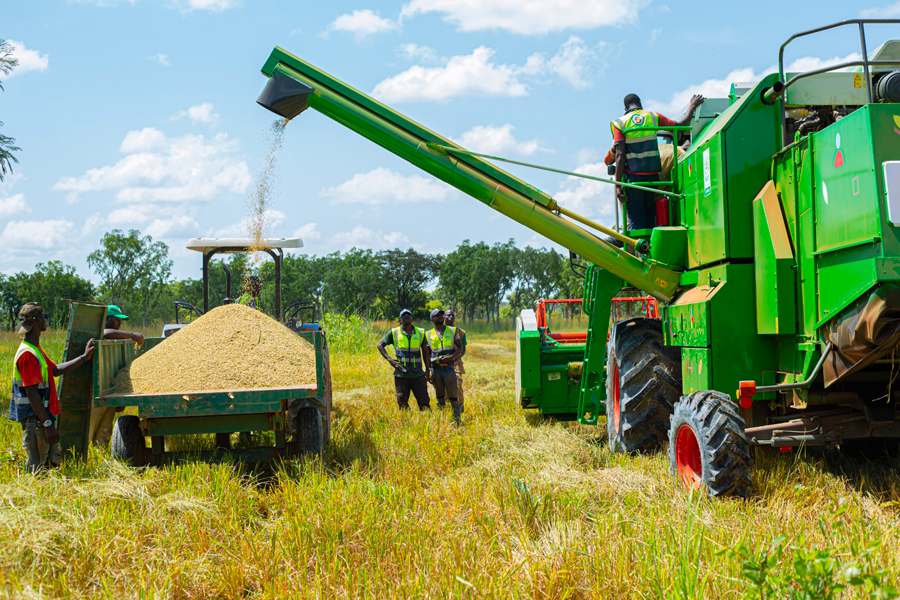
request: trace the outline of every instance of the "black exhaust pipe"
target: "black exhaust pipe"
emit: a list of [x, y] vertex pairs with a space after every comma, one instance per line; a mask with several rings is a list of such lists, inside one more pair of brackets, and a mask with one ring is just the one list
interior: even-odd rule
[[277, 71], [269, 79], [258, 98], [257, 103], [269, 110], [289, 120], [295, 117], [308, 108], [308, 97], [313, 92], [313, 88]]

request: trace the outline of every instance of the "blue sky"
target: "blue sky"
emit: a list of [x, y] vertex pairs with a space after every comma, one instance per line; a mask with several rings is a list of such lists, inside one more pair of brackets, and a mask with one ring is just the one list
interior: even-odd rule
[[[198, 276], [200, 256], [183, 248], [190, 236], [241, 236], [254, 181], [268, 150], [267, 132], [274, 116], [254, 103], [265, 82], [259, 68], [277, 44], [468, 148], [591, 174], [605, 173], [601, 160], [610, 143], [609, 122], [622, 114], [621, 99], [627, 92], [639, 93], [646, 107], [676, 118], [693, 91], [722, 97], [732, 81], [754, 80], [776, 63], [779, 45], [794, 32], [849, 17], [900, 17], [900, 1], [818, 2], [814, 12], [801, 3], [759, 1], [752, 3], [585, 0], [341, 0], [328, 3], [236, 0], [50, 0], [6, 3], [0, 37], [13, 41], [22, 66], [5, 80], [0, 100], [1, 129], [22, 147], [14, 173], [0, 187], [0, 273], [30, 270], [37, 262], [60, 258], [92, 278], [84, 259], [107, 230], [136, 228], [170, 244], [177, 277]], [[304, 237], [305, 252], [320, 255], [354, 246], [376, 249], [411, 246], [426, 252], [448, 252], [465, 238], [493, 243], [513, 237], [522, 244], [545, 245], [544, 240], [311, 110], [288, 124], [272, 190], [269, 235]], [[581, 213], [611, 224], [613, 196], [609, 186], [530, 170], [509, 169]], [[787, 61], [811, 67], [859, 52], [855, 30], [812, 37], [789, 48]], [[900, 26], [871, 28], [870, 50], [886, 38], [900, 38]]]

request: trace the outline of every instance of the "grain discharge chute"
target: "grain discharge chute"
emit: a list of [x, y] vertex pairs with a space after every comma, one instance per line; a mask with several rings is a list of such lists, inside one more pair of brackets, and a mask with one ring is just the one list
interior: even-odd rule
[[[586, 338], [566, 351], [528, 314], [520, 318], [516, 374], [518, 402], [593, 424], [605, 413], [611, 449], [622, 452], [652, 451], [668, 444], [673, 476], [678, 483], [716, 495], [749, 495], [753, 445], [784, 449], [815, 445], [854, 446], [866, 451], [897, 448], [900, 437], [898, 367], [894, 354], [900, 333], [900, 40], [888, 41], [870, 54], [866, 47], [865, 24], [899, 24], [896, 20], [850, 20], [794, 35], [781, 48], [778, 71], [753, 84], [734, 84], [729, 98], [707, 99], [688, 128], [659, 127], [691, 142], [665, 184], [671, 226], [619, 233], [572, 213], [548, 195], [493, 165], [488, 159], [505, 160], [467, 151], [278, 47], [262, 69], [270, 79], [257, 102], [289, 120], [309, 108], [327, 116], [589, 261], [582, 300], [589, 322]], [[803, 73], [784, 72], [784, 50], [794, 39], [841, 27], [859, 29], [861, 59]], [[648, 295], [657, 300], [659, 314], [611, 319], [616, 298]], [[541, 390], [541, 402], [533, 403], [532, 390]], [[562, 379], [568, 387], [546, 385]]]

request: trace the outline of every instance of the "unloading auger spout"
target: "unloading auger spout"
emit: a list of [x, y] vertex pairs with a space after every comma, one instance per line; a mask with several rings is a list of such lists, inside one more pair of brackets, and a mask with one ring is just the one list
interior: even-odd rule
[[429, 130], [383, 104], [280, 48], [275, 48], [261, 71], [270, 78], [256, 102], [286, 119], [292, 119], [308, 108], [314, 109], [383, 147], [418, 167], [540, 234], [567, 248], [632, 285], [662, 300], [672, 299], [681, 274], [652, 261], [625, 252], [562, 216], [567, 215], [627, 243], [633, 240], [579, 217], [561, 207], [547, 194], [476, 156], [453, 152], [463, 148]]

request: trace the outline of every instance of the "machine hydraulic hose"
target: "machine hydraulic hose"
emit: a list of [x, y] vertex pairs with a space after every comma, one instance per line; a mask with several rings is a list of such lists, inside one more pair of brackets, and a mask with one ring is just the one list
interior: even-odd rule
[[[287, 119], [292, 119], [308, 108], [314, 109], [512, 219], [565, 247], [638, 288], [662, 300], [672, 299], [681, 274], [652, 261], [627, 253], [563, 217], [560, 208], [550, 196], [458, 146], [361, 92], [281, 49], [275, 48], [261, 71], [270, 78], [256, 102]], [[603, 231], [608, 229], [588, 220], [587, 225]], [[634, 242], [630, 238], [617, 234], [623, 243]], [[447, 151], [458, 148], [460, 154]]]

